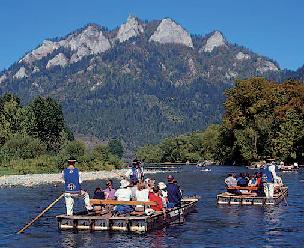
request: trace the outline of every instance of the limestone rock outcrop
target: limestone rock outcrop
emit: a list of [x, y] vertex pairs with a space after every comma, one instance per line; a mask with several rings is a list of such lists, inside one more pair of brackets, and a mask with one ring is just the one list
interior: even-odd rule
[[257, 61], [257, 68], [256, 70], [261, 73], [263, 74], [264, 73], [268, 71], [278, 71], [279, 69], [273, 62], [265, 60], [261, 58], [258, 58]]
[[236, 59], [239, 60], [246, 60], [251, 58], [252, 57], [248, 54], [242, 52], [238, 52], [236, 55]]
[[182, 44], [189, 47], [193, 47], [193, 45], [191, 37], [188, 32], [179, 25], [177, 24], [172, 20], [168, 18], [167, 19], [163, 19], [157, 28], [157, 29], [150, 38], [149, 41], [153, 41], [161, 43], [171, 43]]
[[13, 77], [16, 79], [21, 79], [26, 77], [29, 75], [27, 75], [25, 67], [20, 67], [20, 68]]
[[4, 73], [1, 77], [0, 75], [0, 84], [4, 82], [7, 78], [7, 77]]
[[42, 44], [37, 48], [33, 50], [29, 53], [24, 56], [19, 62], [31, 63], [44, 57], [51, 53], [55, 50], [59, 48], [61, 46], [57, 43], [59, 42], [55, 42], [48, 40], [44, 40]]
[[63, 67], [67, 65], [68, 64], [68, 60], [67, 59], [63, 53], [58, 53], [60, 54], [56, 55], [53, 59], [49, 60], [46, 66], [47, 69], [55, 66], [59, 66]]
[[144, 32], [144, 30], [142, 26], [135, 17], [131, 16], [129, 16], [126, 23], [121, 25], [118, 31], [116, 38], [121, 42], [127, 41], [128, 40], [133, 37], [139, 36], [140, 34]]
[[227, 46], [226, 42], [221, 32], [217, 31], [215, 31], [207, 40], [204, 46], [203, 46], [201, 50], [205, 52], [212, 52], [214, 48], [219, 47], [227, 47]]

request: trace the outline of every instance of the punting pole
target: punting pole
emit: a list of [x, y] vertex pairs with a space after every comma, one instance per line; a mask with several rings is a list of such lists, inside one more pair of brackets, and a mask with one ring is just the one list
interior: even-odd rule
[[64, 195], [64, 193], [63, 193], [55, 200], [46, 208], [38, 215], [30, 222], [25, 226], [16, 233], [19, 234], [23, 233], [26, 229], [32, 225], [45, 213], [55, 205]]

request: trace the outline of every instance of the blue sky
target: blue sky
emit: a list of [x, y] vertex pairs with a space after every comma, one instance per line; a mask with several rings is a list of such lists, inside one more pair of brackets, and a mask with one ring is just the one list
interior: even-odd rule
[[0, 11], [0, 70], [8, 67], [26, 52], [34, 48], [45, 39], [62, 36], [89, 23], [95, 23], [103, 25], [111, 29], [126, 21], [129, 14], [148, 20], [170, 17], [174, 19], [191, 33], [198, 34], [206, 34], [216, 29], [222, 31], [229, 41], [249, 48], [255, 52], [269, 57], [277, 61], [282, 68], [296, 69], [304, 64], [304, 35], [303, 28], [304, 20], [303, 16], [304, 0], [229, 0], [150, 0], [86, 0], [53, 0], [49, 1], [35, 0], [1, 0]]

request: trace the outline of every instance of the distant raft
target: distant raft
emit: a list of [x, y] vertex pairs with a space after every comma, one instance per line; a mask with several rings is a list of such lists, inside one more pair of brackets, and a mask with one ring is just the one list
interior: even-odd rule
[[[277, 188], [276, 189], [273, 198], [269, 198], [247, 194], [245, 195], [238, 195], [226, 192], [225, 193], [221, 193], [217, 195], [217, 203], [221, 205], [276, 205], [285, 199], [285, 201], [288, 194], [288, 187], [286, 186], [281, 186]], [[241, 187], [239, 187], [239, 189], [244, 189]], [[245, 187], [243, 188], [247, 188], [249, 187]]]
[[[161, 212], [156, 212], [152, 215], [148, 216], [143, 213], [137, 212], [132, 213], [126, 216], [114, 216], [111, 212], [105, 213], [81, 213], [73, 215], [74, 216], [60, 215], [56, 216], [58, 223], [58, 229], [62, 231], [65, 230], [69, 230], [78, 231], [82, 230], [97, 231], [116, 231], [139, 232], [139, 233], [151, 231], [152, 230], [161, 228], [169, 224], [176, 223], [181, 223], [184, 221], [184, 217], [195, 209], [198, 201], [198, 197], [190, 197], [182, 199], [182, 203], [181, 207], [171, 209], [167, 210], [166, 214], [166, 218], [164, 218], [164, 214]], [[139, 202], [129, 202], [130, 206], [134, 203], [135, 206]], [[109, 203], [115, 205], [117, 205], [114, 200]], [[92, 199], [92, 203], [97, 200]], [[140, 202], [141, 204], [144, 202]], [[106, 202], [107, 200], [103, 201]]]

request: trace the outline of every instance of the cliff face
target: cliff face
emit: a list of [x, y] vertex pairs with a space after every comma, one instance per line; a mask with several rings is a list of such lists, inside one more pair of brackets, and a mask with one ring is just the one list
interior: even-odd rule
[[[155, 142], [166, 136], [200, 129], [211, 123], [217, 122], [221, 119], [224, 89], [231, 86], [236, 78], [245, 78], [255, 76], [281, 76], [282, 72], [277, 63], [266, 57], [257, 54], [243, 47], [230, 43], [219, 30], [203, 36], [190, 34], [180, 25], [170, 18], [148, 22], [130, 16], [126, 22], [116, 29], [110, 31], [95, 24], [90, 24], [59, 39], [46, 40], [0, 74], [0, 93], [15, 92], [26, 102], [36, 95], [46, 95], [54, 97], [63, 105], [67, 121], [77, 134], [92, 135], [102, 139], [115, 137], [122, 138], [131, 148], [139, 144]], [[284, 72], [284, 78], [291, 74]]]
[[188, 47], [193, 47], [192, 39], [191, 38], [187, 31], [183, 29], [180, 25], [177, 24], [172, 20], [168, 18], [167, 19], [163, 19], [157, 28], [157, 29], [150, 38], [149, 41], [153, 41], [158, 42], [163, 44], [170, 43], [176, 44], [180, 44], [184, 45]]

